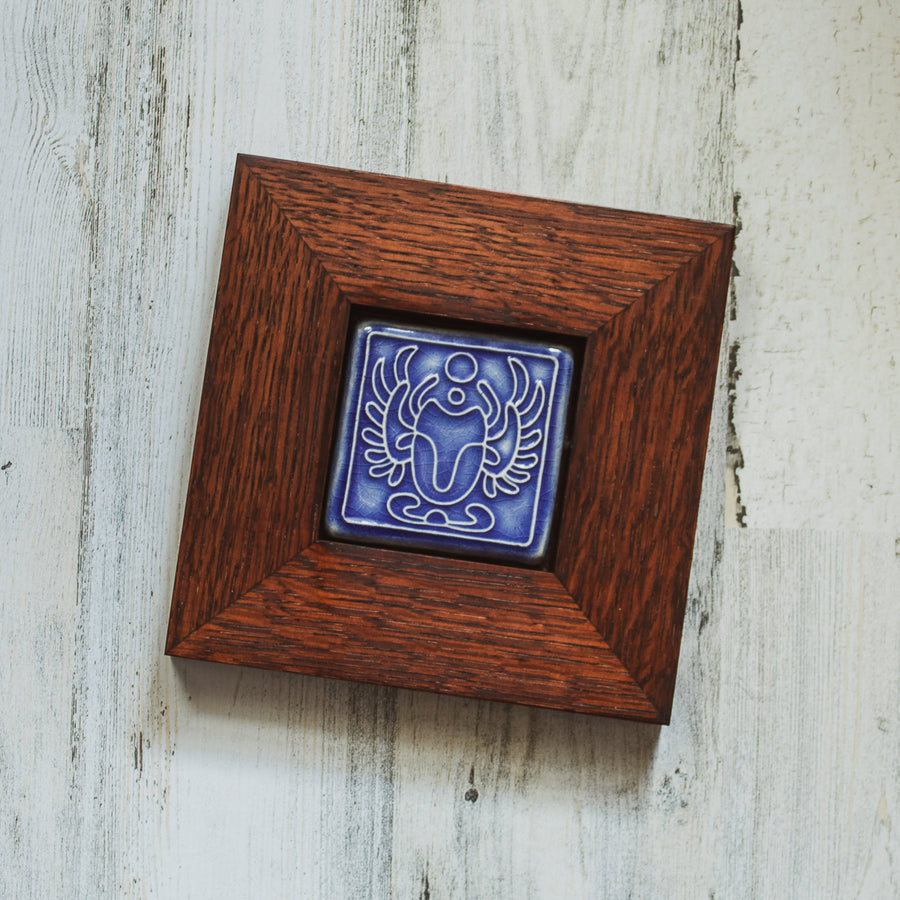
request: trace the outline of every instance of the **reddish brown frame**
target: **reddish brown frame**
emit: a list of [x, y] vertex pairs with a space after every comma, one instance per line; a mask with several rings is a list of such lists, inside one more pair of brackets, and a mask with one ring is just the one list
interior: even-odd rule
[[[619, 211], [240, 155], [237, 161], [194, 451], [166, 648], [168, 654], [663, 723], [670, 715], [733, 240], [730, 226]], [[333, 542], [320, 537], [320, 521], [347, 329], [354, 308], [447, 318], [457, 323], [541, 331], [582, 343], [584, 354], [552, 571], [542, 571]]]

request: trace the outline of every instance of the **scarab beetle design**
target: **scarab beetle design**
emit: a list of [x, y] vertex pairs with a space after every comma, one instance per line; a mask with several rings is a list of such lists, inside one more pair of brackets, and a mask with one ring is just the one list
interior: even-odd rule
[[571, 352], [536, 340], [367, 321], [357, 325], [351, 339], [344, 398], [329, 483], [324, 524], [325, 533], [333, 538], [537, 563], [546, 552], [562, 451], [564, 422], [573, 366]]
[[[536, 425], [544, 410], [546, 390], [540, 380], [532, 386], [527, 369], [516, 356], [506, 356], [512, 379], [511, 395], [501, 403], [489, 381], [478, 377], [478, 360], [469, 352], [456, 352], [445, 361], [444, 373], [451, 386], [442, 400], [435, 392], [441, 377], [435, 372], [414, 384], [409, 375], [409, 365], [418, 348], [407, 344], [396, 353], [391, 372], [386, 373], [387, 360], [380, 356], [374, 364], [370, 385], [375, 398], [367, 403], [364, 410], [371, 424], [360, 434], [368, 447], [364, 454], [372, 477], [385, 478], [392, 487], [399, 486], [409, 467], [416, 493], [400, 492], [388, 500], [389, 513], [401, 521], [432, 522], [463, 531], [489, 530], [494, 524], [494, 515], [482, 504], [470, 504], [463, 519], [456, 519], [441, 509], [465, 501], [483, 478], [483, 492], [490, 499], [499, 492], [514, 496], [530, 478], [541, 457], [532, 451], [542, 441], [543, 431]], [[475, 392], [463, 387], [475, 382]]]

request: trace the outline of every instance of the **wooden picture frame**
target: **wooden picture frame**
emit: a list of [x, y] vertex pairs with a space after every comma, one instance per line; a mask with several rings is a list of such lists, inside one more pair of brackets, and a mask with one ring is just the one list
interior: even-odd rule
[[[165, 652], [173, 655], [662, 723], [670, 716], [733, 243], [731, 226], [591, 207], [249, 156], [237, 157]], [[576, 348], [580, 363], [552, 560], [541, 570], [339, 542], [321, 536], [323, 499], [339, 404], [347, 334], [355, 316], [369, 313], [552, 336]]]

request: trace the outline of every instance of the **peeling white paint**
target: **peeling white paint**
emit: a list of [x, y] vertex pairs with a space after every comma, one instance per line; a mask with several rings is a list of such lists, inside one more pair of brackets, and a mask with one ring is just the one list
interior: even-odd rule
[[744, 3], [740, 61], [737, 65], [735, 183], [743, 227], [736, 248], [737, 319], [730, 332], [739, 346], [740, 377], [734, 419], [744, 459], [739, 481], [750, 527], [847, 528], [897, 533], [900, 528], [900, 258], [900, 177], [898, 97], [900, 90], [900, 11], [891, 3], [804, 2], [787, 5], [769, 1]]

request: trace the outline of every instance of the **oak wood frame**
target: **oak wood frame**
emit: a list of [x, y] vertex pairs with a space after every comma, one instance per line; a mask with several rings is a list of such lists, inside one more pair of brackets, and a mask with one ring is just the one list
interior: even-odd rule
[[[733, 242], [731, 226], [599, 208], [240, 155], [235, 171], [165, 652], [174, 655], [665, 723], [670, 715]], [[320, 537], [322, 507], [350, 312], [363, 309], [442, 317], [456, 324], [535, 330], [582, 343], [584, 353], [553, 565], [546, 571], [335, 542]]]

